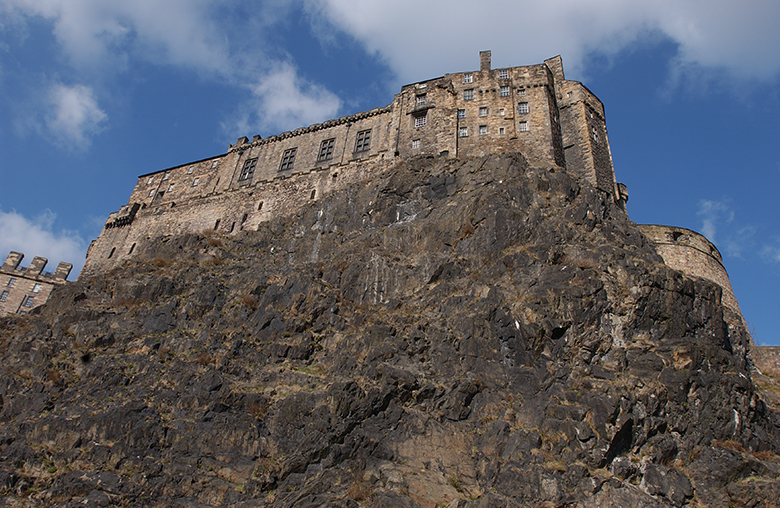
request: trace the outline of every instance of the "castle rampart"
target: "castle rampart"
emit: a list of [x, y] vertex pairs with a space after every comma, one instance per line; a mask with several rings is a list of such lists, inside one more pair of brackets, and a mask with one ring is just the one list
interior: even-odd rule
[[369, 178], [400, 160], [422, 155], [464, 158], [498, 153], [521, 152], [531, 164], [564, 168], [618, 199], [602, 103], [579, 82], [565, 80], [560, 56], [535, 65], [492, 70], [489, 51], [480, 53], [480, 70], [456, 73], [404, 86], [389, 105], [268, 137], [241, 138], [224, 154], [140, 176], [127, 204], [109, 216], [103, 231], [90, 247], [82, 274], [94, 274], [109, 269], [131, 256], [142, 243], [164, 235], [213, 230], [226, 233], [254, 228], [275, 216], [289, 214], [325, 194]]
[[12, 251], [0, 268], [0, 316], [10, 314], [25, 314], [46, 302], [54, 286], [65, 282], [72, 269], [72, 264], [61, 261], [53, 274], [44, 272], [48, 259], [36, 256], [26, 269], [19, 266], [24, 257], [22, 253]]

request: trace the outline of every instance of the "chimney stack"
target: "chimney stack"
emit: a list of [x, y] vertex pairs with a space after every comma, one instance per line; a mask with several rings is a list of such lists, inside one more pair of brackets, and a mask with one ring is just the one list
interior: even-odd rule
[[491, 67], [491, 50], [486, 50], [484, 51], [480, 51], [480, 71], [490, 71]]

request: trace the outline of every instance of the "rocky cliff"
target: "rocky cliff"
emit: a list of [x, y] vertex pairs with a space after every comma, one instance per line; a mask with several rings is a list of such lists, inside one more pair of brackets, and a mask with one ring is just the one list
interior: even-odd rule
[[366, 185], [327, 195], [299, 213], [232, 236], [208, 234], [159, 239], [136, 259], [106, 276], [56, 288], [48, 304], [33, 315], [0, 320], [0, 491], [7, 506], [215, 506], [342, 507], [667, 506], [771, 506], [779, 496], [780, 417], [753, 385], [747, 354], [749, 336], [739, 324], [724, 322], [720, 288], [706, 281], [689, 279], [665, 266], [651, 244], [610, 197], [557, 168], [531, 168], [519, 154], [466, 160], [420, 158], [401, 165]]

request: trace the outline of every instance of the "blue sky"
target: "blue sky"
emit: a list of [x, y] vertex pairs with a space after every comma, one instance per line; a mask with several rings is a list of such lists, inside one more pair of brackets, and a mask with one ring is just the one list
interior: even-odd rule
[[776, 148], [780, 140], [780, 3], [774, 1], [670, 0], [642, 2], [616, 0], [498, 1], [381, 1], [313, 0], [228, 2], [223, 0], [0, 0], [0, 256], [11, 250], [49, 257], [51, 270], [62, 259], [81, 267], [89, 241], [98, 235], [108, 214], [126, 202], [138, 175], [222, 153], [240, 136], [267, 135], [390, 103], [401, 85], [453, 72], [478, 69], [478, 51], [491, 48], [494, 67], [535, 64], [560, 53], [568, 78], [581, 81], [603, 100], [617, 177], [630, 190], [629, 213], [634, 222], [683, 226], [703, 233], [719, 247], [747, 322], [759, 343], [780, 345], [774, 319], [780, 312], [780, 154]]

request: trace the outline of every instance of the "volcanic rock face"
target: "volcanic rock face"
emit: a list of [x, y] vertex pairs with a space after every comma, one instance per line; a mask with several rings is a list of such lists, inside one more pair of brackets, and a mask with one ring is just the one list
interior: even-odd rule
[[385, 174], [380, 180], [323, 198], [301, 213], [234, 236], [196, 235], [160, 239], [136, 261], [104, 277], [59, 287], [37, 315], [0, 320], [0, 491], [8, 505], [289, 506], [379, 507], [656, 506], [692, 504], [770, 506], [778, 497], [778, 418], [753, 387], [746, 357], [748, 334], [737, 324], [724, 323], [719, 288], [705, 281], [688, 279], [668, 267], [611, 198], [556, 168], [530, 168], [520, 155], [467, 160], [418, 159]]

